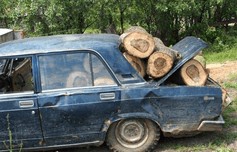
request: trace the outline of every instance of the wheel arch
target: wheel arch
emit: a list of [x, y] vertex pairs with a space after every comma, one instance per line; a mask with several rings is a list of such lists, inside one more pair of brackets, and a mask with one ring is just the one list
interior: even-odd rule
[[102, 132], [106, 132], [106, 134], [109, 128], [112, 124], [124, 119], [133, 118], [139, 118], [148, 119], [155, 123], [160, 129], [162, 132], [162, 128], [160, 123], [158, 117], [156, 117], [153, 115], [146, 113], [125, 113], [123, 114], [119, 114], [115, 116], [113, 116], [105, 120], [102, 128]]

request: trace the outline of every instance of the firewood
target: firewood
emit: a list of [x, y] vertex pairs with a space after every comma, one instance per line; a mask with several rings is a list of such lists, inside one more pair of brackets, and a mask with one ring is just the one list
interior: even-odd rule
[[191, 86], [203, 86], [205, 83], [207, 79], [208, 75], [205, 69], [202, 65], [201, 63], [194, 59], [192, 59], [190, 60], [182, 66], [180, 71], [180, 75], [185, 84]]
[[147, 71], [148, 75], [149, 75], [155, 78], [159, 78], [163, 76], [167, 73], [169, 72], [172, 67], [175, 60], [176, 60], [177, 50], [176, 52], [170, 48], [166, 47], [162, 41], [159, 38], [155, 37], [154, 39], [156, 47], [155, 48], [155, 52], [149, 57], [147, 67]]
[[134, 27], [129, 28], [125, 33], [120, 36], [120, 39], [123, 44], [126, 51], [130, 54], [136, 57], [141, 58], [146, 58], [150, 56], [154, 50], [155, 48], [155, 44], [154, 40], [152, 36], [146, 32], [146, 30], [141, 27], [137, 26], [132, 26]]
[[227, 91], [223, 88], [221, 88], [222, 92], [222, 100], [223, 104], [222, 104], [223, 106], [225, 102], [227, 97]]
[[[165, 47], [166, 47], [162, 41], [163, 40], [158, 39], [160, 38], [155, 37], [153, 38], [154, 40], [156, 45], [156, 49], [158, 49], [158, 51]], [[175, 53], [176, 58], [181, 58], [182, 57], [181, 53], [180, 53], [177, 51], [170, 48], [169, 49]]]
[[129, 53], [124, 52], [126, 53], [123, 53], [124, 56], [130, 63], [134, 68], [135, 69], [136, 69], [139, 74], [143, 77], [146, 75], [146, 68], [145, 63], [141, 59], [128, 54]]
[[159, 78], [163, 76], [169, 72], [172, 67], [176, 57], [175, 56], [174, 52], [173, 52], [167, 47], [163, 47], [158, 51], [156, 51], [149, 57], [147, 67], [147, 74], [155, 78]]

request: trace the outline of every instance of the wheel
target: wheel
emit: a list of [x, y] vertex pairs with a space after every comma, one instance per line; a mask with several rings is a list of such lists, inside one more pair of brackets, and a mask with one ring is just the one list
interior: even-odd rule
[[126, 119], [112, 124], [107, 133], [106, 140], [107, 144], [111, 150], [118, 152], [145, 152], [149, 151], [153, 149], [157, 143], [160, 137], [160, 130], [156, 124], [151, 121], [147, 119]]

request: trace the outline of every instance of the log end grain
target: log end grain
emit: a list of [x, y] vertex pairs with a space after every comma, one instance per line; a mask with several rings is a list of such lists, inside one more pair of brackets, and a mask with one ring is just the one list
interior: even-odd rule
[[180, 73], [183, 80], [186, 85], [193, 86], [203, 86], [206, 82], [208, 75], [205, 70], [201, 63], [196, 60], [192, 59], [183, 65], [181, 69], [181, 73]]
[[172, 59], [174, 58], [169, 55], [163, 52], [154, 52], [149, 58], [148, 60], [147, 73], [150, 75], [155, 78], [159, 78], [163, 76], [167, 73], [169, 72], [173, 65], [174, 60]]
[[155, 48], [155, 43], [153, 37], [144, 33], [136, 32], [132, 32], [127, 35], [122, 35], [125, 36], [126, 36], [123, 40], [124, 47], [127, 51], [130, 54], [136, 57], [141, 58], [146, 58], [150, 56], [154, 50]]

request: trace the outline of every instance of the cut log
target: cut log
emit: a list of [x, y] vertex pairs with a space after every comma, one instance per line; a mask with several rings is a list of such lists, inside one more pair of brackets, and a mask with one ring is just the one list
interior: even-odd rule
[[153, 37], [154, 40], [157, 48], [159, 48], [161, 46], [165, 46], [161, 39], [157, 38], [158, 37]]
[[120, 36], [120, 39], [123, 44], [126, 51], [130, 54], [136, 57], [141, 58], [146, 58], [150, 56], [154, 50], [155, 48], [155, 43], [153, 37], [149, 34], [142, 28], [138, 26], [134, 26], [130, 28], [125, 32], [125, 33]]
[[173, 65], [175, 58], [176, 58], [174, 52], [173, 52], [167, 47], [161, 47], [159, 51], [155, 51], [149, 58], [148, 61], [147, 70], [147, 74], [155, 78], [159, 78], [163, 76], [167, 73], [169, 72]]
[[136, 31], [142, 33], [148, 34], [148, 32], [143, 28], [139, 26], [131, 26], [130, 28], [125, 31], [125, 33], [130, 33]]
[[185, 84], [191, 86], [203, 86], [205, 83], [207, 79], [208, 75], [205, 70], [201, 63], [196, 60], [192, 59], [191, 59], [181, 67], [180, 74]]
[[124, 52], [126, 53], [123, 53], [124, 56], [130, 63], [142, 77], [145, 77], [146, 73], [146, 68], [145, 64], [141, 59], [128, 54], [129, 53]]
[[124, 34], [120, 35], [120, 42], [121, 42], [119, 46], [119, 49], [122, 53], [127, 52], [124, 47], [124, 45], [122, 41], [123, 41], [123, 39], [130, 33], [122, 33]]
[[[161, 50], [165, 47], [166, 47], [162, 41], [163, 40], [158, 39], [160, 38], [155, 37], [152, 39], [154, 39], [156, 47], [155, 51], [157, 51]], [[181, 58], [182, 56], [180, 52], [179, 54], [179, 52], [168, 47], [167, 48], [171, 50], [169, 51], [173, 51], [176, 57], [177, 58]]]
[[222, 105], [224, 105], [225, 102], [227, 97], [227, 91], [223, 88], [221, 88], [222, 92], [222, 103], [223, 101]]

